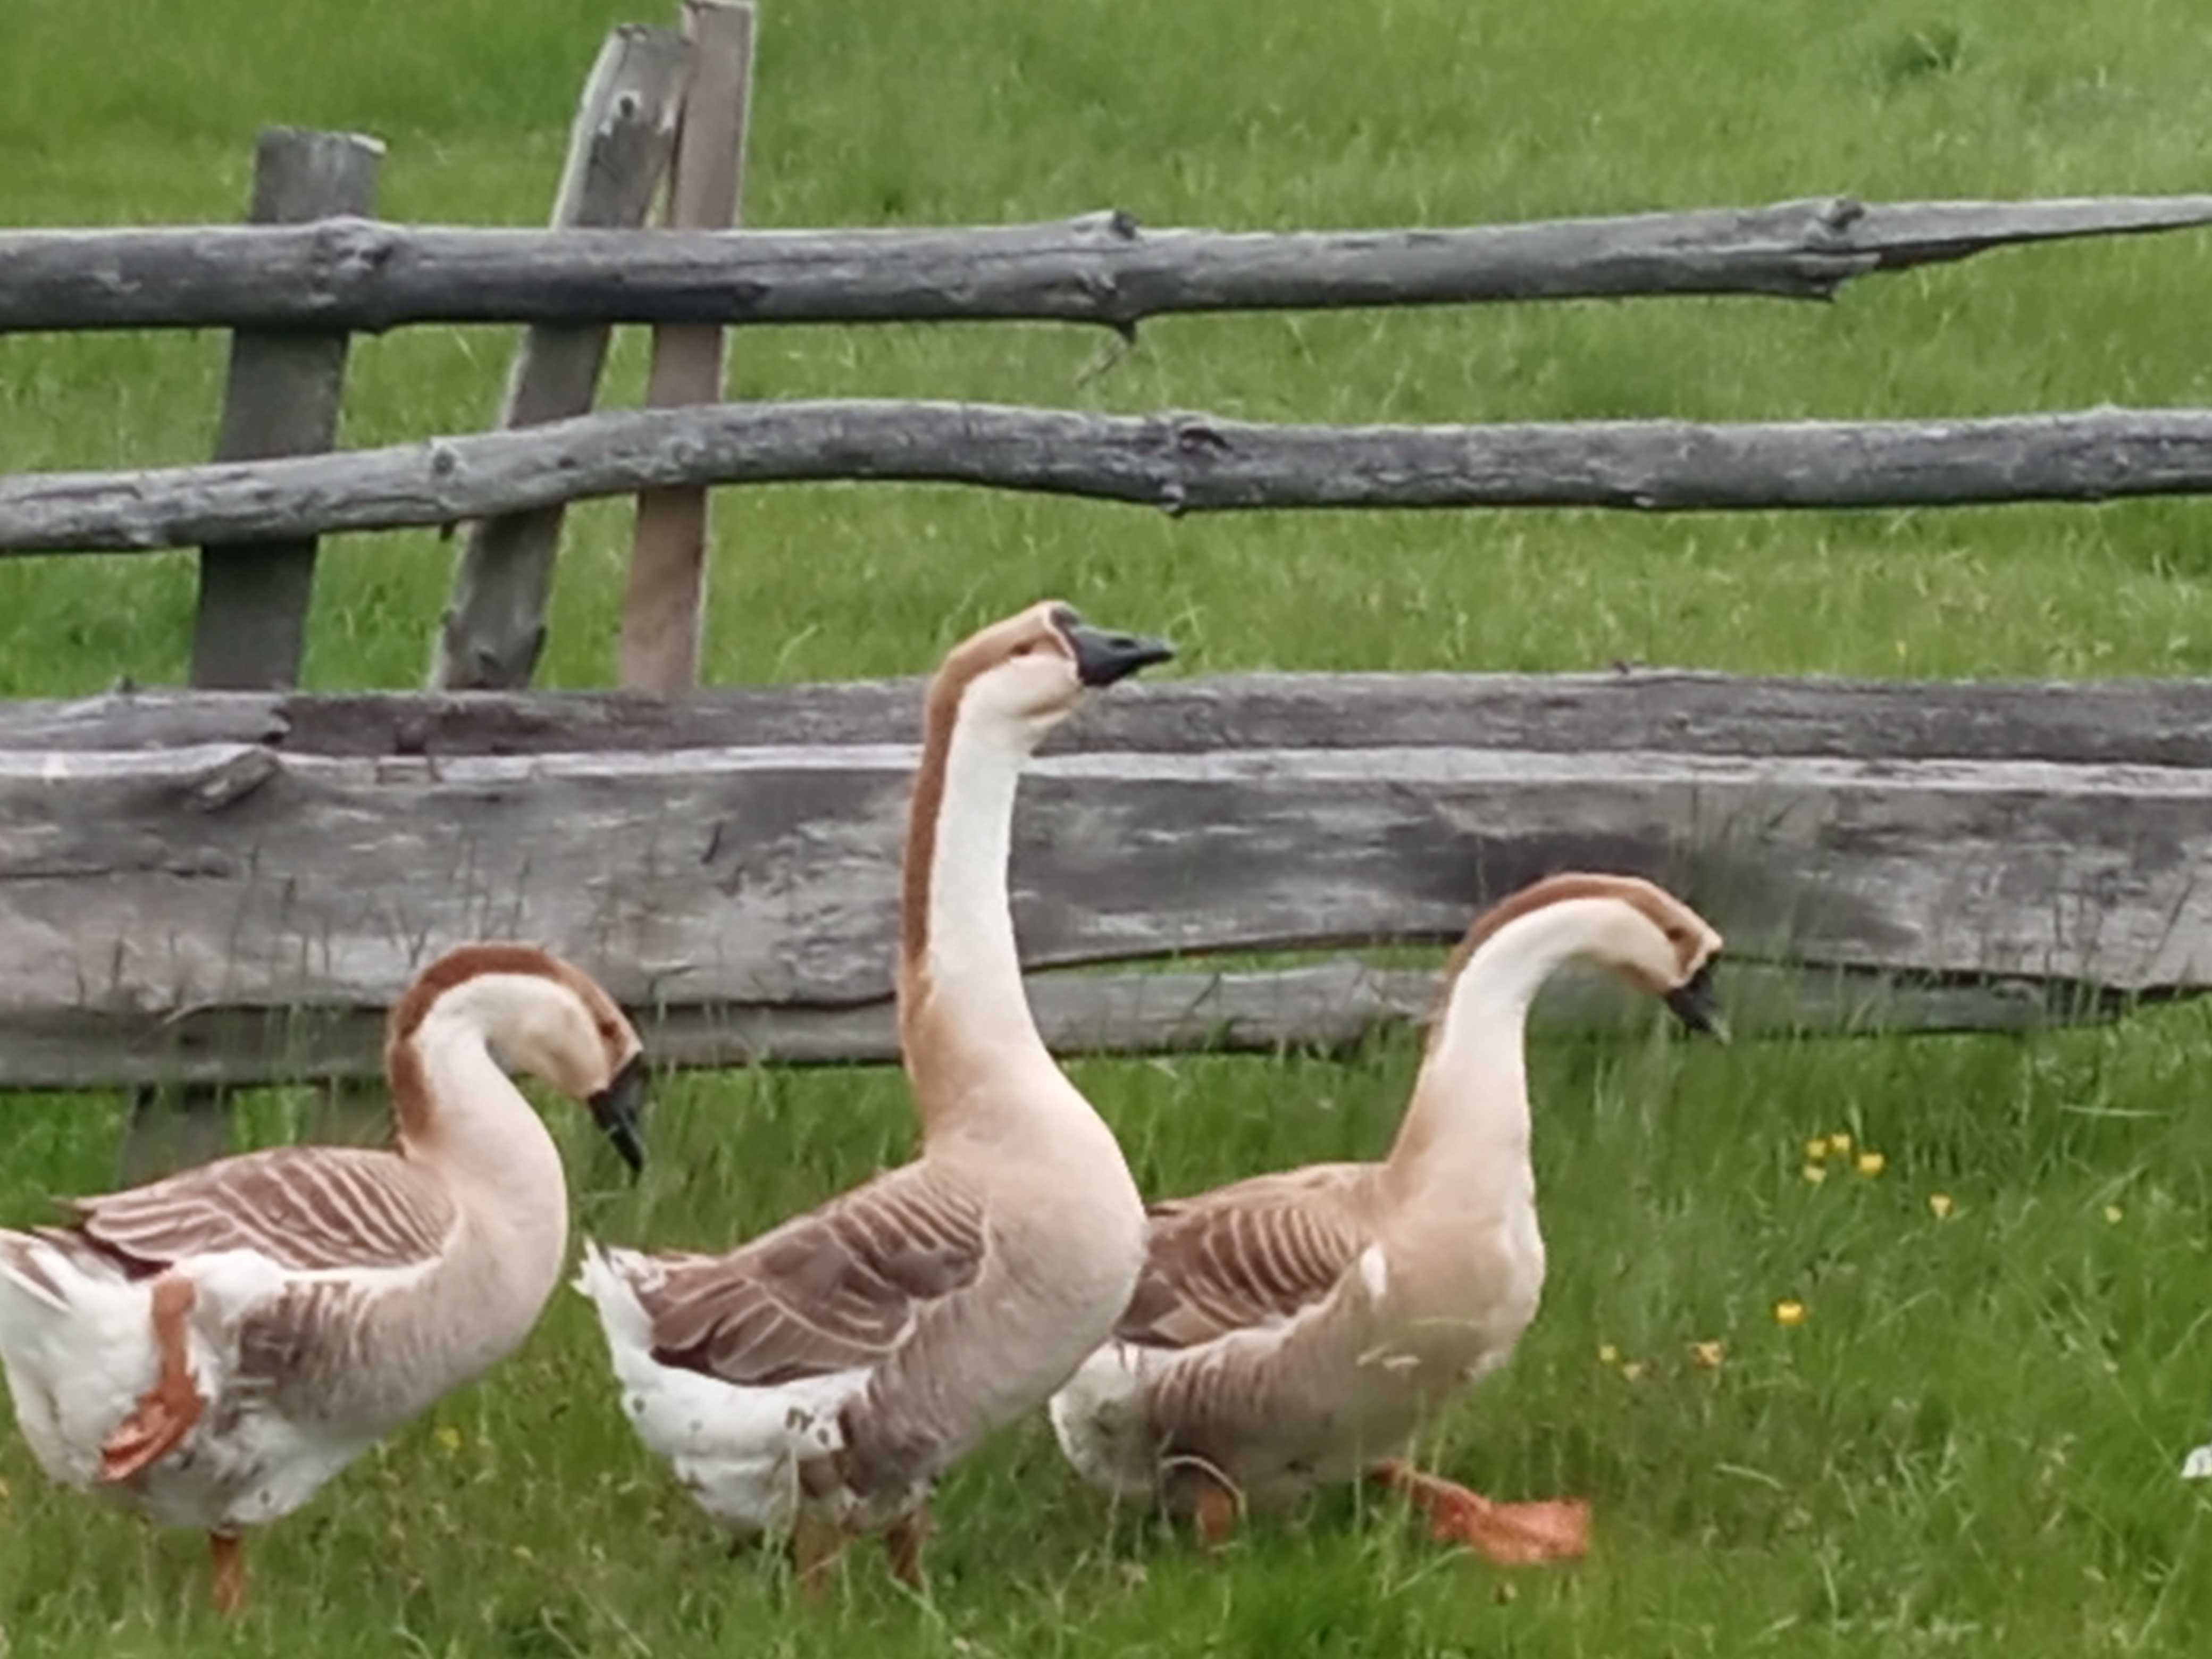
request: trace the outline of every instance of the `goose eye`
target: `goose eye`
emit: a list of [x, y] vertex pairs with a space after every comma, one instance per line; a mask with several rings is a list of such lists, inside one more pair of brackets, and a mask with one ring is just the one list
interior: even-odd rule
[[1025, 641], [1012, 648], [1010, 655], [1015, 657], [1025, 656], [1032, 653], [1036, 648], [1036, 641]]

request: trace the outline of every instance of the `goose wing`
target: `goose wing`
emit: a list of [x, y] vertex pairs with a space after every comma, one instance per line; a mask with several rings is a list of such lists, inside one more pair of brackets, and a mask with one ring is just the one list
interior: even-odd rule
[[1249, 1180], [1184, 1199], [1150, 1206], [1146, 1260], [1139, 1283], [1115, 1333], [1121, 1340], [1142, 1346], [1177, 1349], [1203, 1345], [1236, 1330], [1281, 1323], [1327, 1297], [1372, 1239], [1369, 1212], [1373, 1165], [1325, 1164]]
[[440, 1256], [458, 1218], [453, 1198], [437, 1182], [392, 1152], [367, 1147], [300, 1146], [278, 1148], [219, 1161], [126, 1191], [72, 1201], [72, 1226], [58, 1237], [88, 1245], [137, 1277], [155, 1273], [191, 1256], [235, 1249], [252, 1250], [283, 1269], [305, 1272], [412, 1267]]
[[631, 1289], [649, 1318], [653, 1359], [744, 1386], [769, 1387], [879, 1364], [905, 1345], [928, 1310], [975, 1281], [987, 1255], [987, 1222], [981, 1204], [919, 1163], [889, 1172], [726, 1255], [647, 1256], [630, 1274]]

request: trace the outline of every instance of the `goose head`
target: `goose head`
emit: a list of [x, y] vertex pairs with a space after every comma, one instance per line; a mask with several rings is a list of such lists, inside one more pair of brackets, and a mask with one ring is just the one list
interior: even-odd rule
[[1726, 1041], [1728, 1030], [1712, 994], [1712, 965], [1723, 944], [1722, 935], [1686, 902], [1657, 884], [1639, 878], [1618, 875], [1568, 875], [1552, 878], [1525, 891], [1554, 903], [1589, 900], [1588, 930], [1577, 955], [1662, 1001], [1688, 1029]]
[[1612, 887], [1617, 902], [1591, 939], [1586, 956], [1632, 985], [1662, 1000], [1686, 1028], [1726, 1042], [1729, 1030], [1714, 998], [1711, 968], [1724, 943], [1720, 933], [1686, 902], [1656, 884], [1636, 877], [1596, 878]]
[[641, 1042], [620, 1006], [589, 975], [539, 947], [507, 944], [473, 944], [450, 950], [422, 972], [392, 1011], [389, 1050], [396, 1074], [407, 1060], [419, 1066], [419, 1049], [456, 1028], [475, 1035], [504, 1070], [531, 1075], [586, 1106], [633, 1171], [643, 1165], [639, 1116], [647, 1079]]
[[1158, 639], [1092, 627], [1066, 603], [1048, 599], [976, 632], [949, 653], [932, 684], [933, 713], [950, 714], [956, 707], [963, 725], [995, 731], [1024, 752], [1033, 751], [1051, 729], [1076, 708], [1085, 690], [1108, 685], [1146, 666], [1172, 659], [1174, 648]]
[[[1659, 999], [1690, 1029], [1726, 1041], [1727, 1029], [1712, 994], [1712, 965], [1724, 942], [1718, 932], [1683, 901], [1650, 881], [1632, 876], [1576, 872], [1550, 876], [1518, 890], [1486, 912], [1471, 927], [1444, 979], [1447, 997], [1453, 980], [1497, 954], [1483, 948], [1492, 944], [1512, 957], [1533, 952], [1538, 963], [1574, 957], [1611, 973], [1636, 988]], [[1512, 973], [1509, 961], [1498, 961], [1499, 970]]]

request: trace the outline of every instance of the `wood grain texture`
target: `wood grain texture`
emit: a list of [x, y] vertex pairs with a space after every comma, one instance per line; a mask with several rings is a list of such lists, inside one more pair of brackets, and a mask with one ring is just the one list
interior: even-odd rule
[[[691, 49], [673, 32], [624, 25], [611, 32], [581, 94], [552, 215], [556, 227], [632, 227], [641, 225], [668, 164]], [[437, 635], [429, 678], [434, 686], [514, 688], [527, 684], [540, 650], [565, 501], [543, 501], [508, 512], [467, 514], [471, 520], [454, 569], [452, 600]], [[579, 415], [592, 407], [611, 333], [604, 323], [534, 324], [516, 349], [499, 422], [501, 428], [521, 428]]]
[[[1173, 1052], [1340, 1052], [1426, 1015], [1433, 975], [1416, 969], [1381, 969], [1345, 957], [1285, 969], [1031, 975], [1028, 993], [1046, 1042], [1059, 1054], [1137, 1054]], [[111, 1014], [70, 1008], [0, 1009], [0, 1086], [81, 1090], [129, 1085], [207, 1090], [216, 1085], [379, 1077], [384, 1010], [321, 1006], [273, 1010], [205, 1007], [178, 1012]], [[2112, 1017], [2124, 1000], [2062, 982], [1912, 983], [1845, 970], [1805, 970], [1732, 963], [1720, 980], [1726, 1014], [1737, 1037], [1790, 1034], [1861, 1035], [1881, 1031], [2017, 1031]], [[684, 1067], [894, 1061], [897, 1056], [892, 1006], [884, 1001], [847, 1006], [661, 1004], [633, 1011], [655, 1066]], [[1660, 1018], [1646, 1002], [1609, 986], [1583, 981], [1550, 988], [1535, 1006], [1531, 1029], [1550, 1036], [1623, 1030]], [[340, 1139], [377, 1139], [375, 1112], [366, 1106]]]
[[[1540, 873], [1570, 866], [1643, 871], [1684, 890], [1730, 934], [1731, 1012], [1740, 1030], [2009, 1029], [2112, 1012], [2119, 999], [2212, 985], [2212, 683], [1911, 685], [1643, 672], [1581, 676], [1255, 675], [1118, 688], [1057, 734], [1024, 788], [1014, 869], [1018, 928], [1031, 965], [1455, 936], [1480, 905]], [[0, 709], [0, 1086], [367, 1075], [381, 1011], [422, 962], [450, 943], [483, 934], [538, 938], [588, 965], [653, 1024], [655, 1054], [683, 1064], [888, 1058], [897, 842], [918, 721], [918, 681], [887, 681], [690, 694], [125, 695]], [[1339, 963], [1278, 972], [1045, 975], [1036, 981], [1043, 1029], [1062, 1051], [1344, 1044], [1425, 1005], [1429, 975]], [[1604, 1024], [1619, 1012], [1574, 1003], [1564, 1025]]]
[[[1046, 757], [1024, 787], [1014, 861], [1015, 913], [1026, 963], [1037, 967], [1182, 953], [1451, 938], [1480, 905], [1552, 869], [1639, 872], [1680, 890], [1727, 932], [1734, 956], [1826, 966], [2065, 980], [2136, 993], [2212, 983], [2212, 771], [2025, 761], [1887, 761], [1429, 746], [1177, 752], [1095, 750]], [[474, 936], [533, 938], [586, 965], [627, 1003], [857, 1005], [888, 996], [895, 922], [896, 845], [913, 751], [908, 746], [805, 745], [562, 755], [350, 757], [217, 744], [149, 752], [0, 753], [0, 1006], [146, 1013], [199, 1006], [380, 1007], [440, 948]]]
[[166, 326], [385, 328], [413, 322], [712, 323], [1029, 319], [1094, 323], [1127, 331], [1147, 316], [1177, 313], [1723, 293], [1823, 300], [1855, 276], [1966, 258], [1991, 247], [2094, 235], [2177, 229], [2212, 222], [2212, 196], [1863, 204], [1840, 196], [1734, 209], [1462, 228], [1271, 234], [1144, 228], [1112, 210], [1048, 224], [969, 228], [627, 234], [407, 227], [360, 220], [289, 232], [222, 227], [0, 232], [0, 331]]
[[[1194, 415], [1115, 416], [991, 405], [876, 400], [828, 400], [608, 412], [537, 426], [332, 456], [181, 468], [0, 477], [0, 552], [149, 550], [210, 540], [250, 540], [550, 512], [571, 501], [678, 485], [852, 479], [961, 483], [1152, 505], [1173, 513], [1289, 507], [1589, 507], [1648, 511], [1968, 505], [2030, 500], [2079, 501], [2212, 491], [2212, 410], [2111, 410], [1966, 420], [1718, 423], [1656, 421], [1413, 427], [1265, 426]], [[463, 674], [449, 626], [442, 684], [519, 684], [541, 639], [536, 577], [456, 612], [477, 669]]]
[[[2212, 681], [1893, 682], [1745, 676], [1674, 669], [1627, 669], [1589, 674], [1255, 673], [1125, 684], [1051, 736], [1047, 751], [1489, 746], [1571, 753], [1608, 748], [1741, 757], [2049, 761], [2070, 763], [2212, 768]], [[68, 701], [0, 701], [0, 751], [137, 750], [213, 743], [276, 745], [289, 752], [375, 757], [641, 752], [781, 744], [902, 744], [920, 729], [921, 680], [908, 679], [720, 688], [669, 697], [623, 692], [248, 694], [210, 695], [145, 690]]]
[[[301, 664], [317, 548], [313, 536], [282, 542], [202, 548], [190, 681], [196, 687], [235, 689], [296, 684]], [[240, 331], [234, 336], [215, 458], [218, 462], [327, 451], [336, 440], [349, 345], [346, 331]], [[264, 130], [258, 143], [250, 217], [256, 223], [291, 222], [372, 211], [382, 145], [361, 135], [283, 128]]]

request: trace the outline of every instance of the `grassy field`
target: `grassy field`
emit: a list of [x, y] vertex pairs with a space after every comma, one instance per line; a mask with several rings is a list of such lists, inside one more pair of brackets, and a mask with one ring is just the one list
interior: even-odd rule
[[[732, 1561], [619, 1419], [584, 1306], [564, 1293], [523, 1356], [390, 1443], [254, 1547], [259, 1601], [235, 1630], [204, 1613], [200, 1547], [47, 1489], [10, 1433], [0, 1432], [0, 1653], [940, 1654], [2185, 1654], [2212, 1620], [2207, 1500], [2173, 1472], [2212, 1422], [2205, 1298], [2212, 1123], [2199, 1109], [2207, 1011], [2180, 1006], [2105, 1030], [2035, 1039], [1552, 1046], [1533, 1065], [1551, 1287], [1520, 1356], [1437, 1434], [1441, 1465], [1510, 1496], [1581, 1491], [1598, 1505], [1598, 1552], [1576, 1571], [1506, 1577], [1431, 1550], [1403, 1515], [1341, 1498], [1206, 1561], [1147, 1516], [1110, 1511], [1063, 1473], [1040, 1424], [1011, 1433], [947, 1484], [930, 1596], [908, 1597], [860, 1558], [827, 1612], [797, 1607], [775, 1562]], [[770, 4], [763, 18], [748, 217], [756, 224], [991, 222], [1121, 205], [1153, 224], [1362, 225], [1742, 203], [1837, 191], [1880, 198], [2181, 191], [2203, 185], [2212, 42], [2192, 0], [1565, 1], [1514, 9], [1428, 0], [1258, 13], [1225, 1]], [[1961, 678], [2212, 672], [2203, 507], [1632, 520], [1580, 514], [1260, 516], [1174, 523], [1142, 511], [938, 490], [787, 489], [724, 497], [707, 667], [716, 682], [919, 671], [966, 628], [1047, 592], [1183, 642], [1189, 672], [1256, 666], [1583, 669], [1619, 658], [1735, 669]], [[1290, 418], [1906, 415], [2210, 401], [2201, 317], [2212, 236], [2014, 252], [1860, 285], [1832, 308], [1724, 301], [1164, 322], [1108, 368], [1096, 337], [1056, 328], [763, 331], [733, 343], [736, 394], [906, 393]], [[387, 139], [384, 210], [402, 218], [526, 223], [543, 216], [571, 100], [613, 0], [420, 8], [149, 0], [137, 6], [0, 8], [0, 222], [30, 224], [234, 218], [258, 124], [357, 126]], [[675, 1245], [731, 1239], [903, 1154], [911, 1125], [896, 1075], [861, 1072], [689, 1078], [663, 1091], [652, 1169], [636, 1187], [563, 1115], [583, 1223], [611, 1237]], [[1383, 1146], [1412, 1072], [1402, 1041], [1348, 1061], [1214, 1060], [1079, 1066], [1152, 1191]], [[206, 453], [221, 379], [219, 337], [0, 340], [0, 470], [184, 461]], [[0, 563], [0, 695], [64, 694], [181, 675], [192, 591], [187, 561], [151, 557]], [[307, 673], [318, 687], [417, 682], [450, 554], [429, 536], [391, 536], [326, 550]], [[362, 445], [481, 425], [497, 399], [504, 335], [427, 329], [358, 346], [344, 437]], [[0, 1121], [0, 1219], [111, 1176], [114, 1103], [15, 1097]], [[594, 507], [573, 520], [544, 678], [604, 684], [613, 653], [624, 514]], [[301, 1133], [304, 1103], [270, 1095], [240, 1112], [241, 1145]], [[643, 352], [622, 341], [610, 396], [634, 397]], [[1840, 1133], [1854, 1145], [1807, 1177], [1807, 1139]]]

